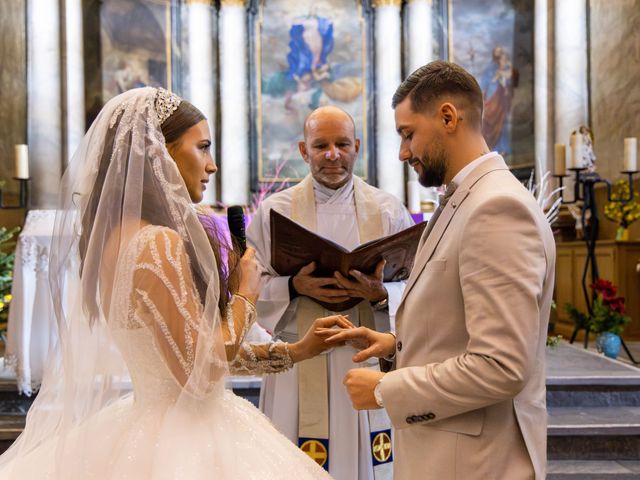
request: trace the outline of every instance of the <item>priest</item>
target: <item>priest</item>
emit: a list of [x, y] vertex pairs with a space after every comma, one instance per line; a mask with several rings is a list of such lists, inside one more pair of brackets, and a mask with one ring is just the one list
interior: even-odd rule
[[[316, 302], [339, 303], [352, 298], [362, 299], [358, 306], [340, 313], [347, 314], [353, 323], [385, 332], [394, 332], [393, 317], [404, 287], [404, 282], [383, 283], [383, 260], [371, 274], [352, 270], [347, 278], [336, 271], [331, 277], [314, 276], [315, 263], [305, 265], [295, 276], [279, 276], [271, 266], [270, 209], [275, 210], [311, 230], [351, 251], [363, 243], [401, 231], [413, 225], [411, 217], [400, 201], [392, 195], [371, 186], [352, 173], [360, 148], [360, 140], [356, 138], [354, 121], [348, 113], [334, 106], [324, 106], [312, 112], [304, 123], [304, 140], [299, 142], [299, 150], [311, 172], [297, 185], [272, 195], [260, 205], [248, 229], [248, 243], [256, 249], [265, 284], [257, 304], [259, 324], [275, 337], [290, 342], [307, 330], [313, 320], [332, 313]], [[336, 480], [392, 479], [392, 455], [389, 420], [383, 410], [358, 412], [354, 410], [342, 384], [346, 372], [353, 367], [352, 357], [357, 351], [348, 345], [296, 365], [289, 372], [264, 378], [260, 406], [277, 428], [331, 473]], [[373, 363], [361, 365], [374, 369], [379, 368]]]

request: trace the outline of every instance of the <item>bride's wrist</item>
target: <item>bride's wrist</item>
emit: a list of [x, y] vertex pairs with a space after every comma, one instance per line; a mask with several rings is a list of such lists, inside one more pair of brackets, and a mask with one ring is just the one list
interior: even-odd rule
[[243, 292], [238, 291], [233, 294], [241, 298], [250, 304], [255, 308], [257, 302], [258, 296], [254, 294], [243, 293]]
[[288, 343], [287, 348], [292, 361], [294, 364], [304, 360], [307, 358], [303, 355], [303, 350], [300, 345], [300, 342], [293, 343]]

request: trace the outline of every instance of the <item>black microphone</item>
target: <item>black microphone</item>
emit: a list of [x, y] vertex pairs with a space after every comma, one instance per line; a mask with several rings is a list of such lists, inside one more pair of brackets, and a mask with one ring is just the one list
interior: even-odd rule
[[244, 212], [242, 206], [230, 206], [227, 211], [228, 223], [229, 228], [232, 238], [237, 245], [238, 246], [240, 255], [243, 255], [246, 249], [246, 236], [245, 229]]

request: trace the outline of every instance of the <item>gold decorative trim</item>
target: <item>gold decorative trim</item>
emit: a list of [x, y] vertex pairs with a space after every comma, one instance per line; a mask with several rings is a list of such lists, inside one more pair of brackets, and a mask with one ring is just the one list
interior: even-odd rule
[[402, 2], [402, 0], [373, 0], [372, 5], [374, 8], [386, 6], [391, 6], [400, 7]]
[[415, 3], [424, 3], [428, 4], [431, 7], [433, 3], [433, 0], [406, 0], [406, 3], [410, 4]]
[[240, 6], [245, 7], [246, 5], [246, 0], [221, 0], [221, 5], [222, 7], [235, 6]]
[[189, 5], [196, 5], [200, 4], [201, 5], [212, 6], [213, 4], [213, 0], [186, 0], [186, 4]]

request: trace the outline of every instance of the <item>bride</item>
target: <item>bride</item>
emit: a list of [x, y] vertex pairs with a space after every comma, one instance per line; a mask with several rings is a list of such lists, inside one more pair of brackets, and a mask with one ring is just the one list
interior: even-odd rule
[[253, 251], [248, 250], [234, 268], [221, 262], [221, 241], [206, 235], [192, 204], [201, 200], [209, 175], [217, 170], [211, 156], [208, 123], [195, 107], [163, 89], [146, 88], [127, 91], [108, 102], [90, 128], [63, 179], [51, 255], [50, 280], [60, 341], [50, 360], [41, 389], [27, 417], [25, 431], [0, 459], [0, 479], [284, 479], [327, 479], [328, 474], [272, 427], [266, 418], [250, 404], [224, 388], [226, 373], [273, 373], [291, 368], [294, 363], [324, 351], [325, 343], [313, 333], [317, 327], [351, 326], [343, 316], [319, 319], [298, 343], [243, 344], [243, 338], [256, 316], [254, 305], [259, 293], [259, 277]]

